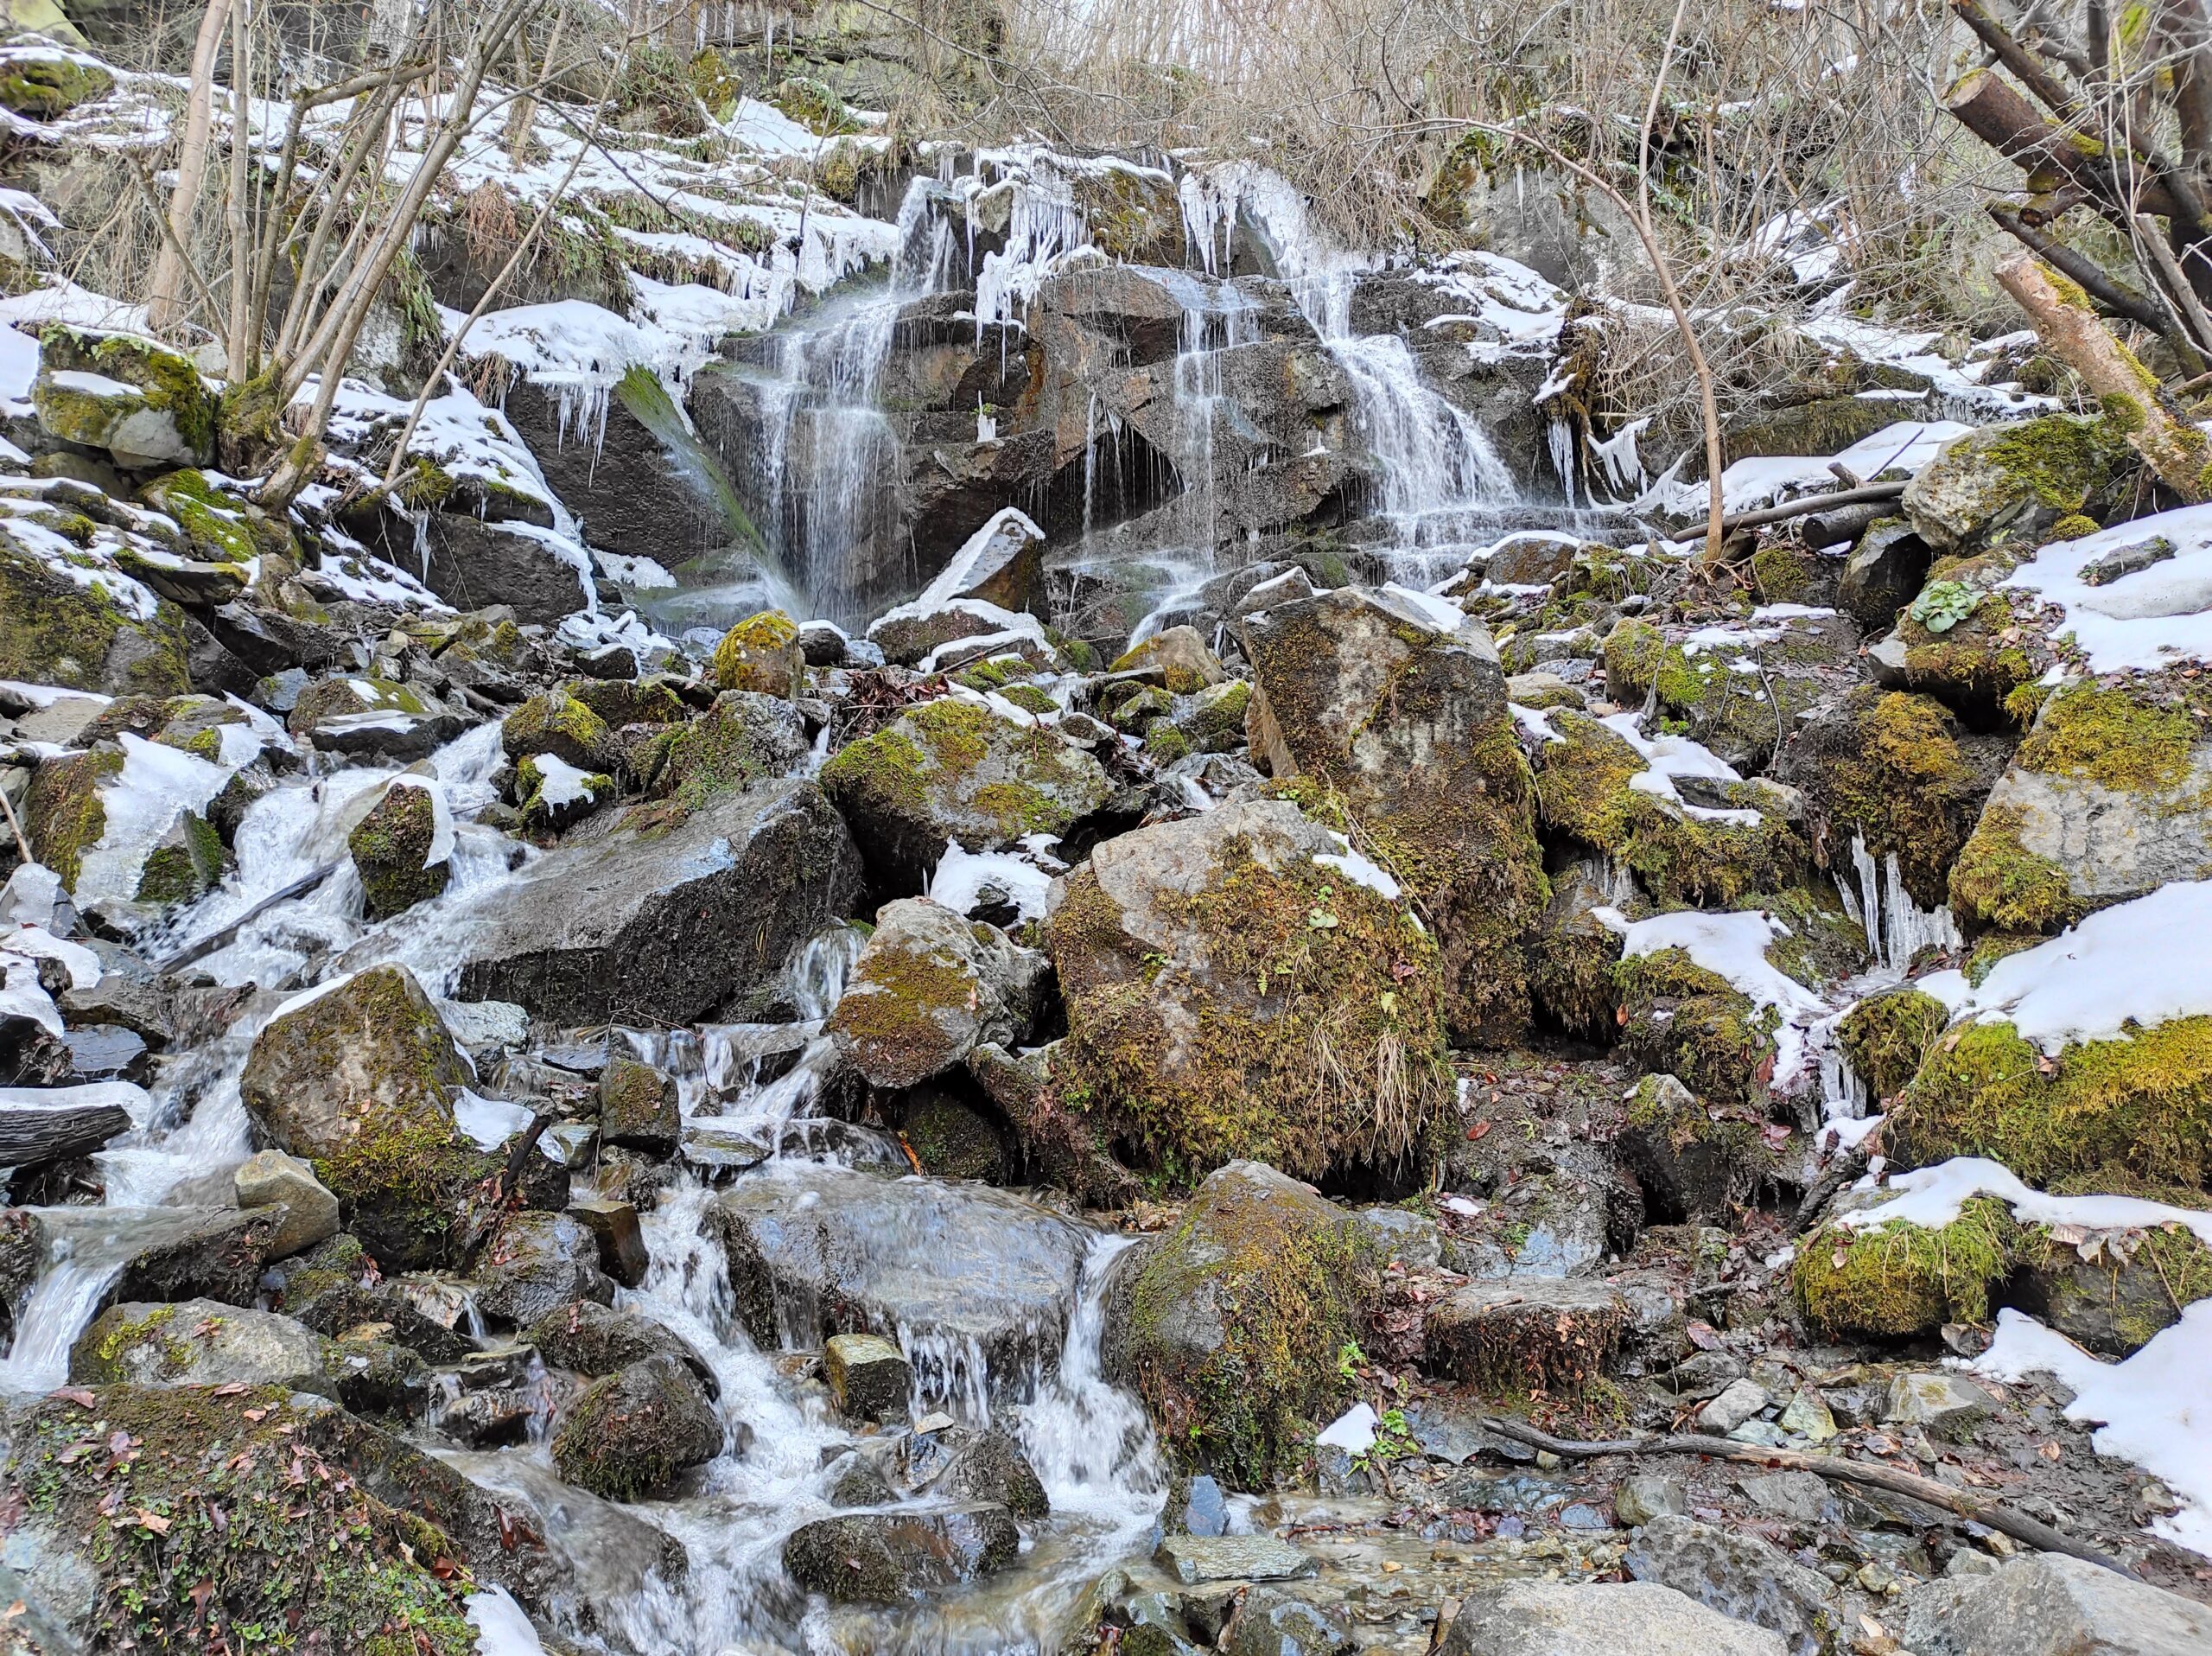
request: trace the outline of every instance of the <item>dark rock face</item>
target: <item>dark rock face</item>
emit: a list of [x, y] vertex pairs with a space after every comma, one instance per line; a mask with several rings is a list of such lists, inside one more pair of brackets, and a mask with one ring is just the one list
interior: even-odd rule
[[596, 1379], [653, 1357], [673, 1356], [688, 1366], [710, 1396], [717, 1395], [718, 1385], [706, 1360], [671, 1330], [637, 1312], [615, 1309], [586, 1297], [555, 1308], [527, 1328], [525, 1336], [547, 1362]]
[[811, 781], [767, 782], [717, 796], [669, 826], [632, 820], [586, 845], [563, 848], [538, 860], [518, 884], [492, 890], [461, 977], [462, 998], [514, 1001], [554, 1022], [579, 1026], [621, 1018], [675, 1024], [694, 1021], [734, 1003], [773, 978], [798, 944], [857, 908], [861, 885], [860, 860], [844, 824]]
[[524, 1328], [578, 1299], [611, 1304], [614, 1285], [598, 1270], [598, 1242], [583, 1226], [563, 1214], [539, 1212], [515, 1214], [505, 1221], [476, 1265], [474, 1275], [476, 1305], [484, 1315]]
[[1001, 1506], [977, 1505], [933, 1512], [846, 1514], [802, 1525], [784, 1545], [784, 1565], [800, 1587], [842, 1603], [891, 1603], [974, 1581], [1010, 1564], [1020, 1545], [1020, 1532], [1013, 1515]]

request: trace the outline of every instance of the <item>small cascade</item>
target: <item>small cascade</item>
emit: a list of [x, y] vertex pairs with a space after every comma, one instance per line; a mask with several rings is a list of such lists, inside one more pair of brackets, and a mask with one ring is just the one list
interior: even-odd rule
[[41, 1221], [67, 1221], [67, 1227], [53, 1245], [53, 1258], [35, 1283], [17, 1316], [13, 1343], [0, 1365], [0, 1391], [46, 1392], [67, 1380], [69, 1353], [134, 1252], [144, 1209], [117, 1207], [86, 1211], [98, 1218], [79, 1217], [79, 1210], [41, 1211]]
[[1865, 930], [1871, 959], [1892, 974], [1903, 975], [1920, 950], [1930, 947], [1948, 952], [1961, 949], [1964, 940], [1947, 905], [1922, 910], [1904, 886], [1897, 854], [1890, 852], [1878, 865], [1859, 835], [1854, 835], [1851, 850], [1856, 889], [1839, 873], [1836, 883], [1847, 914]]

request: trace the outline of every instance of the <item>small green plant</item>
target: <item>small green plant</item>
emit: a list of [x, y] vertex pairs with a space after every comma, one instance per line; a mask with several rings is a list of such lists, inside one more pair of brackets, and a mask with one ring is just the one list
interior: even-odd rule
[[1382, 1411], [1374, 1440], [1364, 1455], [1354, 1457], [1354, 1465], [1364, 1470], [1413, 1457], [1420, 1453], [1402, 1410], [1395, 1406]]
[[1955, 581], [1939, 581], [1925, 589], [1909, 608], [1910, 616], [1931, 634], [1945, 634], [1970, 616], [1980, 601], [1977, 593], [1965, 583]]
[[1338, 1353], [1338, 1372], [1340, 1378], [1347, 1381], [1355, 1380], [1357, 1377], [1357, 1368], [1367, 1361], [1357, 1341], [1348, 1341], [1342, 1344]]

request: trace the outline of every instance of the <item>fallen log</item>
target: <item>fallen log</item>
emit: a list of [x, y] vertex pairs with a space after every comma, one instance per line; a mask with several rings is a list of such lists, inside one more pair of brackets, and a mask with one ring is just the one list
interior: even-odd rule
[[36, 1168], [90, 1153], [132, 1126], [131, 1116], [119, 1101], [113, 1084], [98, 1084], [48, 1089], [0, 1088], [0, 1167]]
[[1882, 501], [1841, 507], [1808, 515], [1799, 533], [1803, 545], [1814, 550], [1856, 542], [1867, 528], [1890, 513], [1890, 502]]
[[1723, 519], [1722, 530], [1724, 536], [1792, 519], [1807, 514], [1847, 506], [1895, 500], [1902, 496], [1907, 484], [1899, 481], [1869, 484], [1858, 488], [1829, 491], [1777, 505], [1737, 513]]
[[340, 864], [336, 862], [327, 863], [265, 897], [235, 919], [210, 934], [182, 947], [157, 967], [159, 974], [168, 974], [202, 959], [228, 944], [245, 926], [275, 906], [308, 894], [336, 871]]
[[1648, 1455], [1688, 1455], [1785, 1469], [1808, 1471], [1832, 1481], [1856, 1484], [1911, 1499], [2046, 1551], [2060, 1552], [2136, 1580], [2135, 1572], [2108, 1555], [1993, 1500], [1884, 1465], [1694, 1434], [1660, 1435], [1640, 1439], [1580, 1442], [1556, 1438], [1516, 1417], [1479, 1417], [1483, 1430], [1567, 1459]]

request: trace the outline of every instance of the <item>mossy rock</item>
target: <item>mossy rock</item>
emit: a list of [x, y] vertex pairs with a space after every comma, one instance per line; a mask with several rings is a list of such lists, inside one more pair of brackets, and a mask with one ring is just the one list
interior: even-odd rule
[[419, 718], [431, 710], [420, 695], [412, 689], [391, 680], [365, 674], [334, 674], [316, 680], [302, 691], [286, 718], [288, 730], [296, 736], [310, 736], [327, 722], [371, 713], [392, 713]]
[[1889, 684], [1935, 697], [1983, 727], [2027, 722], [2018, 715], [2022, 697], [2056, 658], [2039, 627], [2020, 621], [2005, 594], [1990, 589], [2013, 568], [2011, 558], [1993, 554], [1971, 562], [1949, 560], [1934, 564], [1920, 596], [1899, 615], [1894, 632], [1872, 652], [1877, 667]]
[[1624, 951], [1620, 933], [1595, 915], [1597, 908], [1611, 907], [1614, 894], [1607, 889], [1603, 868], [1586, 859], [1552, 876], [1553, 895], [1529, 949], [1529, 982], [1533, 1007], [1540, 1021], [1578, 1038], [1610, 1044], [1618, 1034], [1618, 991], [1614, 972]]
[[[2178, 1320], [2187, 1305], [2212, 1297], [2212, 1251], [2185, 1225], [2173, 1222], [2133, 1235], [2061, 1241], [2046, 1226], [2029, 1226], [2016, 1251], [2013, 1298], [2049, 1326], [2091, 1349], [2120, 1358], [2129, 1355]], [[2205, 1192], [2171, 1192], [2196, 1208], [2207, 1205]]]
[[809, 750], [804, 723], [788, 700], [758, 691], [725, 691], [705, 713], [672, 733], [653, 784], [655, 790], [694, 808], [715, 795], [763, 779], [789, 774]]
[[1195, 691], [1173, 719], [1174, 729], [1185, 738], [1189, 751], [1205, 754], [1231, 753], [1244, 745], [1251, 685], [1244, 680], [1233, 679]]
[[765, 611], [741, 621], [728, 630], [715, 648], [712, 662], [715, 681], [722, 690], [751, 691], [791, 700], [804, 689], [805, 664], [796, 623], [779, 611]]
[[1809, 861], [1809, 848], [1794, 827], [1756, 787], [1740, 784], [1727, 791], [1729, 807], [1759, 812], [1756, 825], [1698, 819], [1674, 801], [1630, 786], [1650, 766], [1626, 739], [1587, 713], [1561, 709], [1548, 715], [1549, 727], [1561, 740], [1538, 743], [1535, 757], [1535, 787], [1541, 822], [1633, 872], [1654, 901], [1662, 906], [1691, 903], [1733, 907], [1747, 894], [1784, 887], [1798, 878]]
[[218, 830], [198, 812], [183, 811], [144, 857], [133, 896], [135, 902], [163, 908], [198, 898], [220, 882], [229, 858]]
[[32, 389], [41, 429], [61, 440], [108, 450], [127, 465], [205, 466], [215, 457], [218, 400], [188, 356], [143, 337], [54, 323], [42, 332], [40, 372]]
[[1923, 540], [1941, 553], [1964, 555], [1999, 547], [2026, 549], [2042, 545], [2059, 522], [2107, 500], [2137, 466], [2122, 430], [2107, 418], [2055, 413], [1980, 429], [1952, 441], [1908, 483], [1902, 503], [1904, 513]]
[[65, 889], [74, 891], [85, 853], [99, 844], [107, 826], [103, 789], [120, 776], [124, 761], [121, 752], [108, 748], [46, 761], [34, 774], [22, 814], [27, 836], [39, 861], [59, 876]]
[[529, 697], [502, 722], [501, 746], [508, 759], [518, 761], [531, 755], [550, 754], [578, 769], [592, 772], [606, 769], [602, 758], [610, 736], [607, 723], [563, 684]]
[[849, 972], [846, 990], [823, 1026], [842, 1060], [873, 1089], [893, 1093], [938, 1077], [962, 1063], [979, 1043], [1018, 1046], [1028, 1037], [1046, 964], [1039, 954], [1014, 946], [995, 927], [974, 922], [926, 898], [887, 903], [877, 913], [875, 929]]
[[297, 548], [288, 531], [272, 523], [257, 507], [224, 494], [199, 470], [186, 468], [165, 475], [139, 490], [142, 502], [176, 521], [196, 557], [217, 564], [244, 566], [265, 552], [296, 557]]
[[1683, 949], [1669, 949], [1623, 959], [1613, 970], [1615, 992], [1624, 1015], [1618, 1038], [1624, 1053], [1649, 1068], [1671, 1073], [1698, 1096], [1721, 1103], [1749, 1105], [1764, 1096], [1762, 1073], [1776, 1056], [1778, 1016], [1772, 1009], [1759, 1010], [1749, 997], [1694, 962]]
[[140, 621], [96, 585], [84, 585], [15, 544], [4, 525], [0, 525], [0, 678], [110, 694], [180, 695], [190, 690], [183, 613], [166, 600], [152, 600], [152, 619]]
[[669, 1493], [682, 1473], [712, 1459], [723, 1448], [724, 1432], [696, 1377], [677, 1357], [664, 1355], [644, 1360], [594, 1383], [566, 1410], [552, 1445], [553, 1462], [564, 1481], [610, 1500], [627, 1501]]
[[2020, 1233], [2004, 1203], [1986, 1197], [1967, 1201], [1955, 1221], [1937, 1228], [1904, 1223], [1827, 1226], [1801, 1243], [1790, 1267], [1791, 1289], [1808, 1322], [1827, 1335], [1902, 1337], [1933, 1332], [1947, 1322], [1984, 1323], [1989, 1317], [1990, 1295], [2009, 1271]]
[[1950, 1019], [1947, 1007], [1929, 995], [1908, 986], [1860, 1000], [1843, 1016], [1837, 1031], [1838, 1043], [1855, 1073], [1878, 1101], [1894, 1099], [1914, 1079], [1935, 1041], [1943, 1033]]
[[2171, 882], [2202, 879], [2212, 869], [2212, 696], [2185, 678], [2133, 678], [2111, 685], [2081, 680], [2059, 688], [2043, 701], [2032, 728], [1993, 789], [1979, 825], [1960, 855], [1949, 884], [1954, 907], [1965, 925], [2012, 933], [2056, 930], [2094, 910], [2147, 894]]
[[1181, 1460], [1236, 1488], [1264, 1489], [1294, 1472], [1310, 1453], [1313, 1430], [1338, 1413], [1353, 1389], [1338, 1360], [1344, 1347], [1358, 1341], [1380, 1291], [1379, 1262], [1365, 1232], [1352, 1218], [1297, 1182], [1263, 1165], [1239, 1161], [1209, 1177], [1176, 1225], [1110, 1279], [1102, 1356], [1108, 1375], [1142, 1396], [1166, 1445]]
[[430, 788], [397, 781], [387, 787], [383, 796], [348, 835], [347, 848], [361, 880], [369, 918], [380, 920], [442, 894], [451, 879], [450, 860], [428, 861], [436, 837], [436, 807]]
[[450, 1099], [472, 1075], [429, 998], [405, 967], [371, 967], [270, 1022], [257, 1037], [239, 1083], [244, 1103], [257, 1131], [277, 1147], [309, 1162], [318, 1179], [339, 1199], [345, 1226], [390, 1269], [443, 1263], [474, 1187], [500, 1165], [454, 1131]]
[[1185, 625], [1168, 628], [1133, 646], [1112, 663], [1108, 670], [1114, 673], [1138, 673], [1173, 697], [1187, 696], [1224, 681], [1226, 672], [1195, 628]]
[[918, 891], [952, 841], [970, 850], [1009, 849], [1034, 833], [1056, 838], [1106, 802], [1113, 790], [1097, 761], [1046, 729], [1020, 726], [976, 703], [946, 698], [921, 704], [875, 734], [840, 749], [822, 768], [821, 784], [845, 817], [880, 883], [893, 891]]
[[1924, 1165], [1965, 1154], [1998, 1160], [2031, 1184], [2111, 1174], [2198, 1188], [2212, 1179], [2212, 1016], [2175, 1019], [2126, 1037], [2075, 1044], [2049, 1058], [2004, 1021], [1963, 1022], [1936, 1041], [1917, 1074], [1897, 1099], [1885, 1131], [1893, 1156], [1904, 1166]]
[[[1663, 629], [1641, 619], [1625, 618], [1613, 625], [1602, 643], [1608, 694], [1625, 706], [1653, 703], [1672, 729], [1682, 730], [1732, 765], [1748, 772], [1764, 771], [1799, 728], [1802, 718], [1855, 674], [1856, 631], [1836, 616], [1781, 621], [1782, 636], [1765, 639], [1766, 627], [1746, 628], [1739, 643], [1699, 644], [1670, 639]], [[1758, 671], [1736, 670], [1754, 663]]]
[[835, 137], [848, 130], [849, 117], [842, 97], [824, 81], [810, 76], [794, 75], [779, 81], [770, 95], [770, 101], [784, 114], [818, 137]]
[[1314, 857], [1342, 855], [1338, 842], [1285, 801], [1248, 801], [1109, 839], [1064, 882], [1048, 938], [1067, 1012], [1069, 1033], [1055, 1051], [1052, 1083], [1062, 1108], [1136, 1166], [1184, 1184], [1235, 1158], [1261, 1159], [1301, 1177], [1363, 1171], [1387, 1182], [1418, 1183], [1450, 1086], [1442, 1056], [1444, 987], [1437, 945], [1407, 908]]
[[1630, 1097], [1624, 1123], [1615, 1140], [1618, 1153], [1639, 1182], [1654, 1223], [1679, 1224], [1694, 1218], [1726, 1220], [1775, 1172], [1774, 1157], [1765, 1146], [1759, 1123], [1743, 1112], [1712, 1113], [1673, 1075], [1643, 1077]]
[[[9, 1420], [8, 1484], [30, 1495], [23, 1539], [32, 1549], [67, 1547], [84, 1571], [90, 1648], [170, 1651], [205, 1648], [212, 1628], [237, 1640], [251, 1630], [277, 1629], [301, 1646], [372, 1656], [474, 1656], [478, 1634], [467, 1619], [465, 1597], [478, 1588], [464, 1567], [466, 1550], [407, 1501], [387, 1506], [394, 1481], [356, 1451], [374, 1438], [395, 1468], [413, 1454], [319, 1399], [295, 1397], [288, 1386], [107, 1386], [25, 1402]], [[81, 1446], [95, 1434], [125, 1448], [87, 1459]]]
[[1788, 751], [1782, 777], [1803, 793], [1823, 863], [1837, 871], [1851, 868], [1854, 838], [1879, 863], [1894, 855], [1904, 888], [1920, 907], [1929, 909], [1948, 902], [1950, 869], [1971, 835], [2005, 760], [2005, 739], [1969, 734], [1948, 708], [1931, 697], [1861, 686], [1803, 728]]
[[604, 773], [560, 769], [563, 762], [552, 755], [533, 755], [524, 757], [516, 767], [514, 794], [526, 829], [537, 834], [556, 833], [570, 826], [618, 795], [616, 779]]
[[15, 54], [0, 74], [0, 105], [19, 115], [40, 121], [50, 121], [84, 104], [105, 97], [113, 86], [113, 76], [99, 63], [76, 56], [43, 58], [26, 54]]

